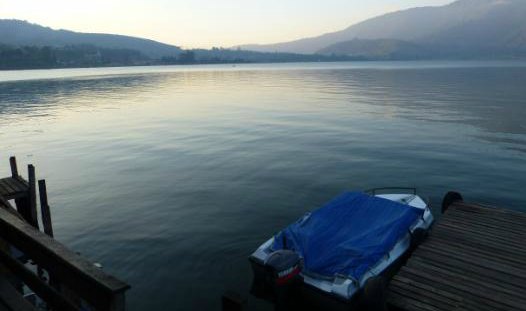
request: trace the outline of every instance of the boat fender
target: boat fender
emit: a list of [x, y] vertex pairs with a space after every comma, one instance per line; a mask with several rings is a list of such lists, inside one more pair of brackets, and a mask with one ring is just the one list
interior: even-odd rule
[[279, 250], [270, 254], [268, 258], [265, 263], [265, 266], [269, 269], [273, 276], [277, 285], [282, 285], [291, 282], [299, 274], [301, 270], [300, 259], [299, 255], [295, 252], [290, 250]]

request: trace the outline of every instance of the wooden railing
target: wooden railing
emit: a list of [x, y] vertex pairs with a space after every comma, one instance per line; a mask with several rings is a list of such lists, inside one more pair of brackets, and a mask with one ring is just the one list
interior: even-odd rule
[[[45, 189], [45, 182], [39, 182], [41, 200], [44, 232], [39, 231], [36, 215], [31, 212], [35, 207], [36, 193], [30, 189], [27, 198], [22, 198], [21, 207], [29, 209], [29, 213], [22, 215], [13, 208], [10, 203], [0, 196], [0, 239], [6, 247], [0, 247], [0, 265], [8, 270], [7, 274], [28, 287], [53, 310], [84, 310], [121, 311], [125, 310], [125, 292], [131, 287], [125, 283], [107, 274], [91, 262], [66, 247], [54, 239]], [[22, 261], [13, 256], [13, 247], [23, 254], [26, 259]], [[35, 185], [34, 172], [30, 168], [29, 173], [30, 177], [29, 186]], [[19, 178], [15, 163], [13, 172], [13, 176]], [[27, 260], [33, 264], [36, 268], [31, 267]], [[28, 198], [30, 203], [23, 201]]]
[[4, 251], [0, 252], [0, 260], [15, 276], [19, 278], [40, 297], [57, 310], [77, 310], [76, 302], [67, 300], [69, 295], [64, 294], [62, 289], [66, 288], [97, 310], [107, 310], [116, 311], [125, 309], [125, 292], [130, 286], [105, 273], [91, 262], [70, 250], [52, 238], [39, 231], [12, 212], [4, 208], [0, 208], [0, 237], [8, 243], [22, 252], [40, 268], [46, 270], [51, 282], [45, 282], [25, 265]]

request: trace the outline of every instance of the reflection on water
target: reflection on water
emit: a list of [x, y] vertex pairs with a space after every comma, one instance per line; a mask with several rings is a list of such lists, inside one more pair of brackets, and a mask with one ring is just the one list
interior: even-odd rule
[[[387, 185], [416, 186], [437, 205], [447, 189], [460, 190], [467, 198], [524, 210], [526, 200], [519, 189], [526, 182], [526, 89], [526, 67], [509, 65], [505, 67], [449, 66], [445, 70], [432, 66], [328, 66], [312, 67], [268, 65], [264, 68], [246, 66], [239, 70], [217, 66], [212, 69], [126, 73], [124, 68], [119, 75], [104, 76], [100, 69], [95, 76], [46, 80], [26, 80], [0, 83], [0, 139], [4, 153], [0, 174], [8, 175], [6, 156], [16, 153], [20, 161], [37, 165], [38, 177], [48, 179], [57, 237], [74, 249], [105, 265], [105, 269], [130, 282], [133, 288], [128, 296], [130, 310], [160, 310], [167, 304], [178, 310], [199, 309], [219, 309], [219, 297], [224, 290], [233, 289], [246, 295], [251, 280], [247, 257], [258, 244], [306, 211], [314, 208], [345, 189], [361, 189]], [[251, 299], [250, 308], [268, 310], [268, 305]], [[38, 74], [53, 78], [53, 70]]]

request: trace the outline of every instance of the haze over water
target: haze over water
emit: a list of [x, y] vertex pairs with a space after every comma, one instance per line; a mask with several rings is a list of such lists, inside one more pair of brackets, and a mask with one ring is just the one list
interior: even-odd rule
[[[526, 201], [522, 189], [526, 181], [526, 63], [513, 62], [473, 63], [408, 62], [404, 63], [358, 63], [263, 65], [84, 69], [0, 72], [0, 137], [2, 152], [0, 176], [9, 175], [7, 156], [17, 155], [20, 168], [29, 162], [36, 165], [38, 178], [47, 179], [56, 237], [76, 251], [104, 265], [105, 270], [130, 283], [133, 288], [127, 295], [129, 310], [163, 310], [168, 305], [174, 310], [219, 310], [221, 293], [230, 288], [248, 297], [251, 275], [247, 257], [256, 247], [283, 227], [345, 190], [356, 190], [386, 186], [413, 186], [437, 208], [443, 195], [450, 190], [460, 191], [466, 199], [526, 211]], [[268, 305], [251, 298], [250, 309], [271, 309]]]

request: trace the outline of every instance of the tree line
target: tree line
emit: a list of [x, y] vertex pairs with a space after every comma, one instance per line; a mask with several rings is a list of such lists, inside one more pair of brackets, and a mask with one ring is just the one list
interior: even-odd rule
[[185, 50], [177, 55], [168, 56], [157, 59], [152, 59], [135, 50], [127, 49], [114, 49], [102, 48], [92, 45], [71, 45], [62, 47], [40, 46], [16, 46], [0, 45], [0, 70], [26, 69], [62, 68], [85, 67], [121, 66], [154, 65], [179, 64], [244, 63], [285, 62], [335, 61], [351, 60], [346, 56], [306, 55], [287, 53], [265, 53], [249, 51], [215, 48], [208, 50], [203, 49]]

